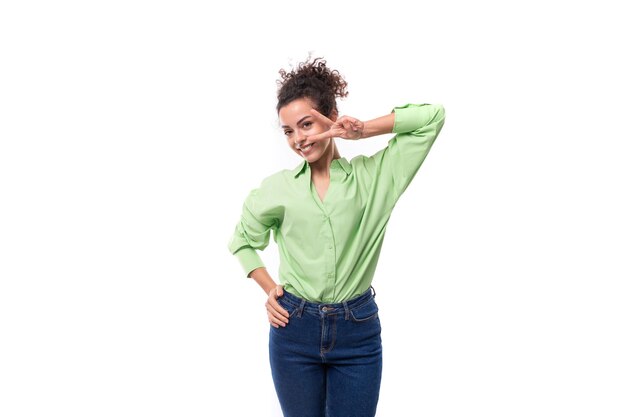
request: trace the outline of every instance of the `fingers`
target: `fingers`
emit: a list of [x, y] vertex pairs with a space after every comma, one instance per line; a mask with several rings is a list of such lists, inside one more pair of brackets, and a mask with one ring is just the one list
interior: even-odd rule
[[358, 119], [348, 116], [342, 116], [337, 120], [347, 132], [354, 131], [354, 132], [359, 130], [359, 127], [362, 122], [361, 123]]
[[307, 136], [308, 141], [311, 142], [319, 141], [333, 137], [334, 135], [332, 130], [328, 130], [328, 131], [318, 134], [309, 136]]
[[310, 112], [317, 120], [328, 128], [327, 131], [307, 137], [308, 141], [313, 142], [335, 137], [340, 137], [346, 139], [357, 139], [362, 136], [363, 122], [353, 117], [347, 116], [342, 116], [335, 121], [330, 119], [314, 109], [311, 109]]
[[270, 300], [266, 303], [266, 307], [270, 323], [275, 327], [282, 326], [284, 328], [289, 321], [288, 317], [289, 315], [287, 311], [285, 310], [274, 300], [274, 306]]
[[334, 121], [325, 116], [321, 113], [314, 109], [311, 109], [311, 114], [329, 128], [335, 123]]
[[284, 319], [279, 316], [272, 314], [268, 309], [267, 316], [268, 314], [268, 319], [271, 325], [276, 328], [283, 327], [284, 327], [289, 323], [285, 321], [284, 320]]
[[289, 320], [289, 315], [288, 311], [283, 308], [277, 301], [277, 297], [283, 295], [283, 289], [280, 285], [270, 291], [268, 299], [265, 305], [267, 310], [269, 320], [271, 325], [277, 328], [280, 326], [285, 327]]

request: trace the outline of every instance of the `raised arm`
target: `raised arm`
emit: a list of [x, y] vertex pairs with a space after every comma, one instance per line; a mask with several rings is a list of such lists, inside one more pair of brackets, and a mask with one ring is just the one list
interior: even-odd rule
[[364, 163], [376, 172], [378, 182], [388, 185], [393, 191], [394, 204], [405, 191], [424, 161], [444, 124], [445, 118], [445, 111], [442, 105], [426, 104], [408, 104], [393, 109], [391, 114], [366, 122], [363, 131], [363, 137], [374, 136], [383, 133], [395, 133], [395, 136], [390, 139], [387, 146], [369, 157], [365, 158]]
[[393, 199], [390, 203], [394, 204], [403, 193], [416, 174], [443, 126], [445, 119], [445, 111], [442, 105], [428, 104], [408, 104], [393, 108], [392, 113], [364, 122], [349, 116], [342, 116], [334, 121], [315, 110], [311, 110], [311, 114], [328, 128], [325, 132], [307, 137], [309, 141], [317, 141], [332, 137], [338, 137], [351, 140], [358, 140], [383, 134], [390, 133], [396, 134], [388, 143], [386, 147], [369, 157], [355, 158], [357, 163], [363, 163], [368, 171], [372, 173], [376, 178], [377, 185], [390, 188]]

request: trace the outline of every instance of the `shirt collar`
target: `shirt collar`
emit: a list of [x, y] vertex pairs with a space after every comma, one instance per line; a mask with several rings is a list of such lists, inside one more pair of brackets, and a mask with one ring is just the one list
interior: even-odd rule
[[[340, 157], [342, 158], [336, 159], [331, 161], [331, 170], [334, 164], [338, 164], [345, 173], [349, 175], [352, 171], [352, 167], [345, 157]], [[292, 171], [294, 178], [298, 177], [308, 166], [308, 161], [304, 160]]]

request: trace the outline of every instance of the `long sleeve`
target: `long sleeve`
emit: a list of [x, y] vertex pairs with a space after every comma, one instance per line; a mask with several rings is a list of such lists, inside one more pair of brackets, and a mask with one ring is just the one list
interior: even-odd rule
[[253, 189], [245, 199], [240, 220], [237, 224], [228, 244], [228, 248], [231, 253], [237, 257], [245, 273], [246, 277], [256, 268], [265, 266], [258, 254], [256, 250], [263, 250], [269, 245], [270, 231], [278, 226], [279, 222], [279, 208], [272, 205], [272, 200], [268, 192], [262, 185], [260, 188]]
[[445, 111], [443, 106], [430, 104], [408, 104], [393, 108], [395, 119], [392, 132], [397, 134], [389, 140], [388, 145], [367, 159], [366, 164], [373, 168], [377, 174], [379, 184], [387, 186], [393, 190], [394, 204], [404, 192], [418, 171], [444, 124], [445, 118]]

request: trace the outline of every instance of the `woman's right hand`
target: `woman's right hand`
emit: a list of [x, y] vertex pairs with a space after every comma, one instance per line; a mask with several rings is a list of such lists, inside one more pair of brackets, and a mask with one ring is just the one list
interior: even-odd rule
[[272, 326], [276, 328], [280, 326], [285, 327], [288, 322], [289, 314], [283, 307], [281, 307], [276, 298], [283, 296], [283, 289], [282, 285], [277, 285], [269, 291], [268, 295], [268, 299], [265, 304], [267, 311], [269, 321]]
[[356, 140], [363, 138], [365, 126], [363, 122], [353, 117], [347, 116], [341, 116], [334, 121], [321, 113], [314, 109], [311, 109], [310, 112], [321, 124], [325, 126], [327, 130], [325, 132], [313, 135], [307, 137], [308, 141], [317, 141], [327, 139], [327, 138], [338, 137], [345, 139]]

